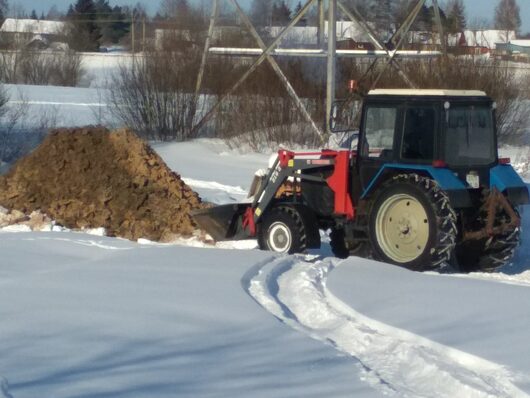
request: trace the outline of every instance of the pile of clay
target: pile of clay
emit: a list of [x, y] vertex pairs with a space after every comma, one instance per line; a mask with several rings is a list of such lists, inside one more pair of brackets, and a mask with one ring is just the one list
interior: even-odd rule
[[101, 127], [87, 127], [72, 129], [60, 129], [52, 131], [37, 149], [17, 162], [6, 175], [0, 177], [0, 205], [12, 212], [16, 211], [26, 215], [36, 212], [43, 214], [66, 228], [77, 229], [104, 228], [107, 235], [134, 240], [142, 238], [154, 241], [167, 242], [179, 237], [192, 235], [197, 228], [189, 212], [203, 206], [198, 195], [182, 181], [179, 175], [169, 169], [163, 160], [142, 140], [129, 130], [123, 129], [111, 131]]

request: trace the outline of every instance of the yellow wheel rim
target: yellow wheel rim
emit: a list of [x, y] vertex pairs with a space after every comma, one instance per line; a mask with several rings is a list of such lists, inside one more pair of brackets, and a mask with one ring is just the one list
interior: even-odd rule
[[429, 224], [427, 212], [422, 204], [415, 198], [407, 194], [399, 194], [390, 197], [383, 202], [379, 209], [376, 219], [376, 236], [378, 244], [385, 255], [397, 263], [407, 263], [416, 259], [422, 255], [426, 247], [429, 240]]

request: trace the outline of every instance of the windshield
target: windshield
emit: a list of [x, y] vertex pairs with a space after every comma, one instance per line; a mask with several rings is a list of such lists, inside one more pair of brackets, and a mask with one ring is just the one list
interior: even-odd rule
[[491, 108], [484, 106], [479, 107], [475, 106], [456, 106], [447, 111], [446, 116], [446, 124], [445, 159], [448, 164], [454, 166], [474, 166], [487, 165], [494, 162], [496, 155], [494, 133], [493, 120]]

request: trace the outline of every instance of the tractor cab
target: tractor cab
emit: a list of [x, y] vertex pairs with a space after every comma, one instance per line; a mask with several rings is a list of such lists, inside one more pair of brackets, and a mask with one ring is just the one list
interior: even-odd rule
[[409, 166], [413, 169], [446, 168], [457, 174], [459, 179], [470, 188], [478, 189], [489, 185], [489, 170], [498, 163], [495, 123], [495, 104], [484, 92], [476, 91], [437, 90], [372, 90], [365, 99], [361, 121], [361, 130], [358, 148], [357, 165], [360, 177], [357, 181], [364, 193], [381, 171]]

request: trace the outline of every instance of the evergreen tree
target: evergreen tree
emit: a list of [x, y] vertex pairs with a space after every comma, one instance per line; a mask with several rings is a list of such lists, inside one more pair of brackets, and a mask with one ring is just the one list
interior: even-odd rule
[[450, 33], [458, 33], [464, 31], [467, 25], [465, 13], [465, 8], [462, 0], [450, 0], [446, 8], [447, 16], [447, 28]]
[[34, 8], [31, 12], [30, 17], [30, 19], [34, 20], [38, 20], [39, 19], [36, 13], [36, 11]]
[[272, 0], [253, 0], [250, 13], [252, 22], [258, 27], [268, 26], [271, 22], [272, 4]]
[[423, 5], [413, 25], [412, 29], [417, 31], [428, 32], [432, 31], [433, 22], [430, 10], [426, 5]]
[[293, 15], [297, 15], [301, 10], [302, 9], [302, 5], [301, 1], [299, 1], [296, 6], [293, 12]]
[[4, 21], [7, 14], [8, 8], [9, 10], [9, 5], [7, 0], [0, 0], [0, 23], [1, 25]]
[[96, 21], [101, 33], [101, 43], [112, 44], [118, 43], [130, 30], [130, 24], [121, 7], [117, 6], [113, 8], [110, 6], [108, 0], [97, 0], [95, 4], [97, 18]]
[[70, 47], [77, 51], [98, 51], [99, 47], [99, 41], [101, 37], [100, 28], [97, 23], [97, 10], [93, 0], [78, 0], [74, 5], [70, 5], [67, 16], [67, 18], [70, 23], [70, 28], [68, 40]]
[[282, 1], [273, 3], [272, 14], [272, 21], [273, 25], [286, 25], [290, 21], [291, 11], [285, 2], [286, 1]]
[[[511, 31], [519, 32], [521, 25], [520, 9], [516, 1], [517, 0], [500, 0], [496, 8], [495, 13], [495, 27], [498, 29], [506, 31], [506, 32]], [[510, 40], [506, 36], [506, 41]]]

